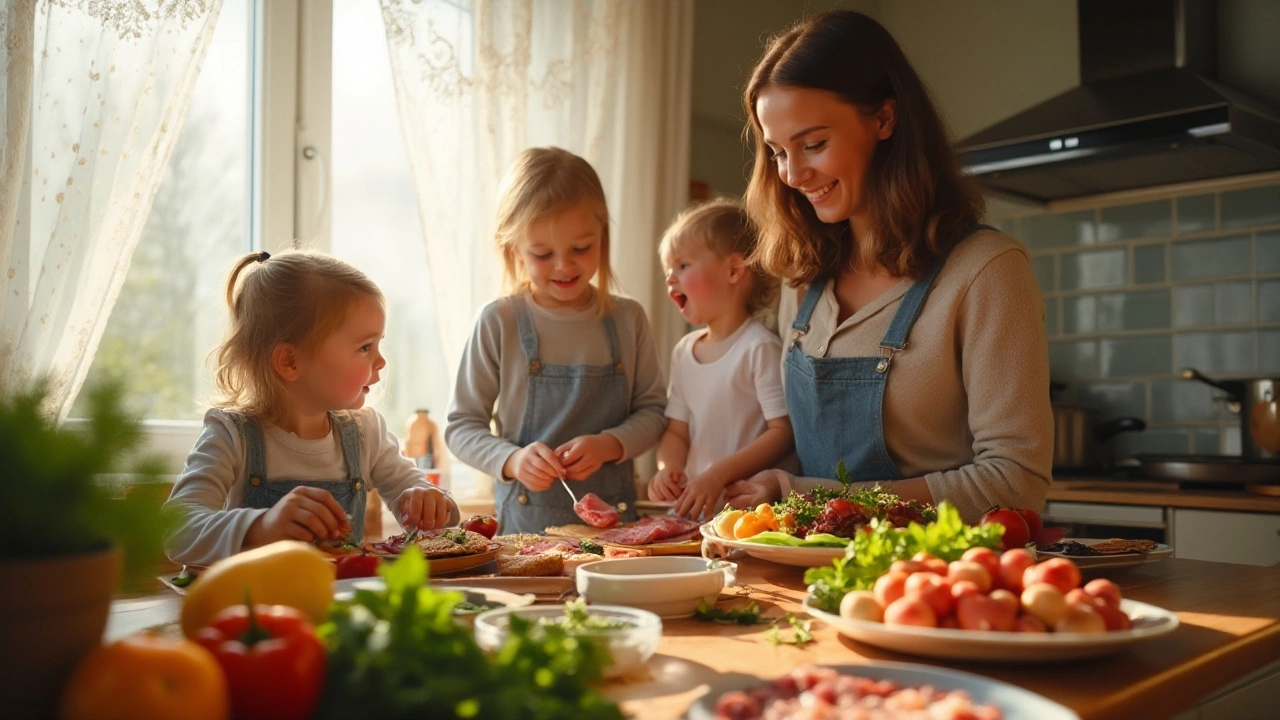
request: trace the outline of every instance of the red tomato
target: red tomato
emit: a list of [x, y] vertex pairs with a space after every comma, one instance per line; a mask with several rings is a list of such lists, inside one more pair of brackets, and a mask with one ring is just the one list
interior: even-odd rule
[[352, 554], [338, 557], [335, 561], [336, 569], [336, 579], [344, 579], [376, 576], [381, 561], [376, 555]]
[[463, 529], [481, 534], [488, 538], [492, 539], [497, 533], [499, 526], [498, 522], [494, 518], [487, 516], [472, 516], [461, 525]]
[[1024, 508], [1016, 509], [1016, 511], [1026, 523], [1028, 527], [1030, 537], [1034, 539], [1043, 528], [1043, 523], [1039, 513], [1033, 510]]
[[195, 641], [212, 652], [226, 677], [233, 715], [244, 720], [268, 719], [301, 720], [310, 717], [319, 699], [326, 670], [325, 647], [304, 615], [296, 609], [280, 605], [255, 605], [251, 612], [245, 604], [228, 608], [214, 617], [210, 624], [196, 633]]
[[1004, 533], [1002, 537], [1002, 548], [1006, 550], [1025, 547], [1030, 540], [1031, 536], [1027, 523], [1017, 510], [993, 508], [981, 518], [980, 524], [997, 523], [1004, 527]]

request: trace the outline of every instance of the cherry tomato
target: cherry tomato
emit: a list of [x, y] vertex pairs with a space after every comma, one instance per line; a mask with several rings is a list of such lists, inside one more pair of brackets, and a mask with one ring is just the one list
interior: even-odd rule
[[336, 579], [344, 579], [376, 576], [380, 561], [376, 555], [353, 554], [338, 557], [335, 561], [336, 567]]
[[475, 532], [491, 539], [496, 535], [499, 527], [498, 523], [494, 518], [487, 516], [473, 516], [462, 523], [462, 528], [469, 531]]

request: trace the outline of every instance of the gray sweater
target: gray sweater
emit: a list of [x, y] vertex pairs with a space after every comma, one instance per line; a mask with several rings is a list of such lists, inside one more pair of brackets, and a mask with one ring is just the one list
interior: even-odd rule
[[[520, 342], [516, 318], [506, 297], [483, 307], [463, 352], [445, 433], [446, 446], [464, 463], [502, 480], [502, 468], [509, 456], [521, 448], [516, 444], [526, 403], [528, 367]], [[631, 395], [630, 416], [618, 426], [599, 429], [616, 437], [624, 448], [623, 462], [655, 446], [665, 428], [666, 390], [648, 320], [641, 305], [631, 299], [613, 295], [613, 314], [619, 337], [620, 351]], [[546, 364], [574, 364], [607, 365], [612, 361], [605, 333], [595, 302], [583, 309], [553, 310], [536, 305], [527, 293], [515, 297], [515, 302], [524, 302], [530, 310], [539, 339], [541, 361]]]

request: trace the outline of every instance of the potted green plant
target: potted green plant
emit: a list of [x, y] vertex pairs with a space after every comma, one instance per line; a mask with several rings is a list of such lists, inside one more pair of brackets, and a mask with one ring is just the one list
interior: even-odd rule
[[106, 384], [89, 389], [89, 416], [83, 428], [63, 428], [42, 409], [48, 383], [40, 382], [31, 388], [0, 396], [0, 589], [0, 655], [9, 661], [0, 678], [0, 712], [7, 717], [46, 717], [52, 715], [61, 686], [79, 658], [100, 643], [113, 595], [119, 590], [122, 576], [132, 581], [151, 570], [161, 557], [163, 538], [169, 521], [161, 515], [155, 501], [143, 493], [124, 494], [100, 481], [103, 474], [123, 470], [128, 462], [140, 477], [155, 477], [156, 462], [133, 459], [141, 440], [140, 423], [125, 411], [120, 385]]

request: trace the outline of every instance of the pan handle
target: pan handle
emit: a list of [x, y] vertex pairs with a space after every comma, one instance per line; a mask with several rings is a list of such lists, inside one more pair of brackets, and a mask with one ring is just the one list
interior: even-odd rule
[[1182, 379], [1199, 381], [1223, 391], [1228, 395], [1228, 400], [1238, 403], [1242, 401], [1246, 393], [1246, 385], [1243, 381], [1235, 380], [1214, 380], [1204, 375], [1194, 368], [1185, 368], [1180, 372]]
[[1122, 417], [1096, 424], [1094, 434], [1099, 442], [1106, 442], [1119, 433], [1129, 431], [1138, 432], [1147, 428], [1144, 420], [1134, 417]]

